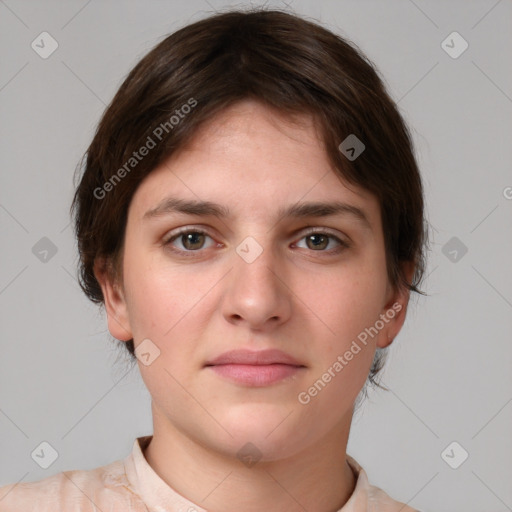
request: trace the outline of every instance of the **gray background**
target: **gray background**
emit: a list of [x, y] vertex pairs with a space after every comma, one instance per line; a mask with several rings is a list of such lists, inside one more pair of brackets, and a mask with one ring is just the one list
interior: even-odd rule
[[[318, 19], [328, 27], [353, 41], [375, 62], [412, 130], [426, 188], [428, 215], [432, 228], [432, 248], [425, 287], [428, 297], [413, 298], [405, 326], [392, 347], [383, 381], [392, 391], [373, 393], [354, 419], [348, 451], [368, 471], [370, 482], [385, 489], [390, 495], [424, 511], [487, 512], [512, 510], [512, 340], [512, 271], [511, 201], [512, 65], [512, 1], [340, 1], [288, 1], [293, 10]], [[135, 437], [152, 433], [149, 397], [136, 368], [128, 372], [125, 357], [109, 339], [104, 313], [86, 299], [76, 283], [76, 250], [68, 212], [73, 190], [73, 170], [91, 139], [102, 111], [131, 67], [165, 35], [218, 9], [249, 4], [210, 0], [166, 1], [38, 1], [0, 0], [0, 172], [1, 265], [0, 270], [1, 346], [0, 371], [0, 484], [37, 480], [64, 470], [93, 468], [128, 455]], [[60, 453], [56, 461], [45, 471], [29, 455], [44, 440]], [[30, 46], [42, 31], [48, 31], [60, 46], [48, 59], [42, 59]], [[454, 440], [470, 454], [458, 469], [451, 469], [440, 454]], [[440, 45], [455, 30], [469, 43], [469, 48], [455, 60]], [[43, 263], [31, 250], [45, 236], [57, 246], [57, 253]], [[448, 253], [456, 236], [457, 262]], [[453, 460], [460, 456], [460, 449], [450, 452]], [[460, 243], [469, 249], [461, 258]], [[281, 1], [266, 4], [286, 7]]]

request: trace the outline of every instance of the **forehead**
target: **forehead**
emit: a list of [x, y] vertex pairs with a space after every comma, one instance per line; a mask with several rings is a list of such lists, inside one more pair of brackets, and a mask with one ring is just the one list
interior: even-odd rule
[[305, 201], [342, 201], [367, 209], [369, 217], [379, 215], [377, 199], [366, 190], [349, 184], [343, 180], [332, 166], [312, 117], [306, 114], [291, 118], [253, 101], [247, 100], [227, 108], [202, 125], [188, 143], [150, 173], [139, 186], [132, 200], [132, 206], [138, 218], [142, 218], [148, 209], [155, 206], [171, 194], [183, 199], [209, 201], [226, 205], [233, 213], [240, 209], [240, 215], [246, 215], [249, 210], [252, 217], [269, 215], [290, 204]]
[[270, 136], [279, 135], [280, 142], [284, 142], [285, 137], [298, 144], [317, 145], [322, 142], [316, 133], [314, 120], [311, 114], [303, 113], [286, 114], [259, 101], [250, 99], [245, 99], [232, 104], [219, 112], [210, 119], [204, 122], [186, 147], [194, 147], [205, 138], [216, 139], [216, 144], [221, 144], [223, 139], [243, 134], [247, 135]]

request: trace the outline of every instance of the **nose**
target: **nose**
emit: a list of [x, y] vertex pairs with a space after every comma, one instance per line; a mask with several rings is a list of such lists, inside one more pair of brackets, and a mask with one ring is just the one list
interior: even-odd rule
[[[250, 253], [258, 248], [253, 246], [239, 247], [239, 251], [233, 251], [233, 268], [229, 273], [222, 307], [224, 316], [227, 321], [234, 324], [246, 324], [250, 330], [264, 331], [272, 329], [288, 320], [291, 314], [293, 293], [289, 287], [284, 263], [272, 249], [261, 244], [262, 252], [253, 260]], [[244, 248], [249, 250], [244, 252]]]

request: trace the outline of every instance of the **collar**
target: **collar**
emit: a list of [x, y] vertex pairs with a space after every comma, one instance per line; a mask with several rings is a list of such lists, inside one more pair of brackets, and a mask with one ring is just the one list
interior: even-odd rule
[[[147, 435], [135, 439], [132, 451], [123, 461], [127, 478], [133, 491], [138, 494], [151, 512], [208, 512], [207, 510], [190, 501], [178, 493], [172, 488], [154, 471], [145, 458], [144, 451], [149, 444], [153, 436]], [[346, 504], [336, 512], [358, 512], [367, 511], [369, 486], [367, 475], [362, 467], [351, 456], [347, 455], [347, 461], [354, 473], [356, 480], [356, 487]]]

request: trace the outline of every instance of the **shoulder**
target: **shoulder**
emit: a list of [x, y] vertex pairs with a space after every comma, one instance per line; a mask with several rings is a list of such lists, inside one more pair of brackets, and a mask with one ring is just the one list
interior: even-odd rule
[[355, 490], [348, 503], [347, 512], [362, 510], [369, 512], [418, 512], [417, 510], [410, 507], [406, 504], [393, 499], [385, 492], [380, 488], [369, 483], [367, 475], [365, 471], [354, 458], [347, 455], [347, 460], [352, 468], [357, 479]]
[[129, 505], [132, 497], [137, 498], [135, 494], [130, 492], [130, 487], [126, 476], [123, 460], [118, 460], [107, 465], [89, 470], [72, 470], [59, 473], [34, 482], [11, 484], [0, 488], [0, 512], [29, 511], [36, 510], [40, 512], [57, 512], [61, 511], [72, 512], [84, 511], [85, 512], [101, 510], [101, 504], [105, 503], [123, 505]]
[[380, 488], [369, 484], [368, 503], [368, 511], [375, 512], [418, 512], [418, 511], [401, 502], [397, 501], [392, 498]]

